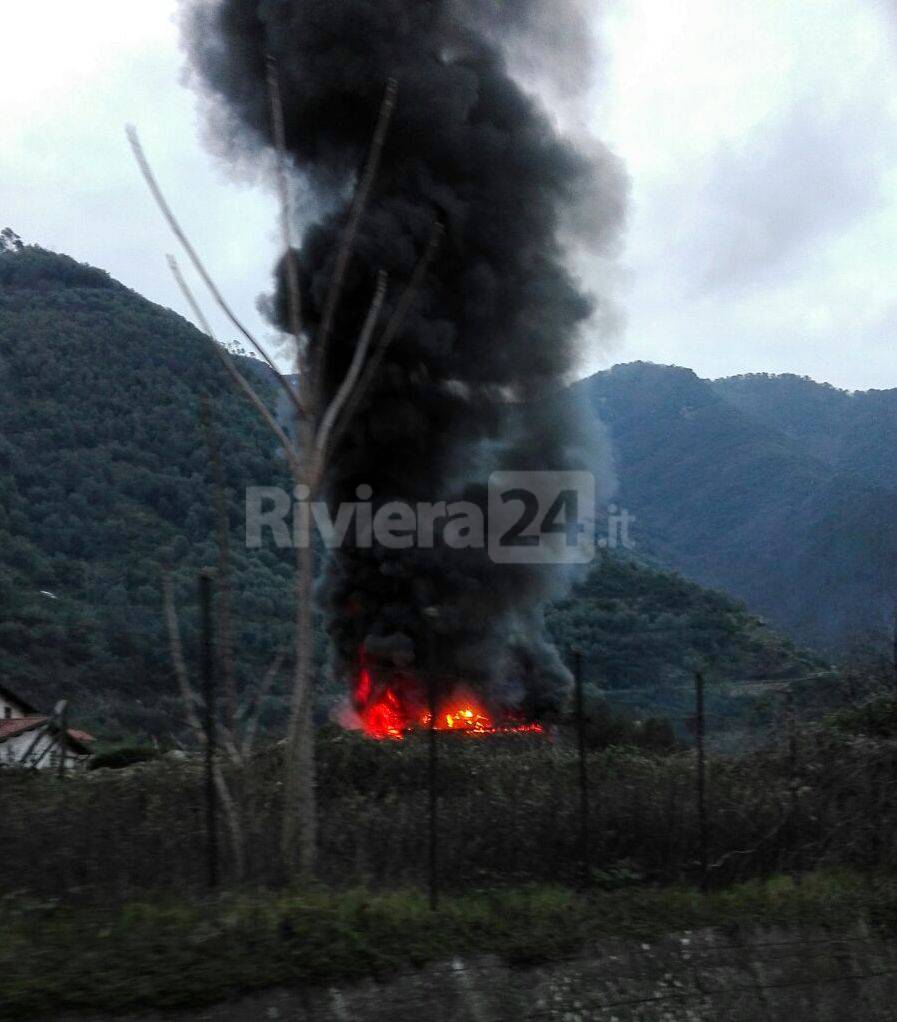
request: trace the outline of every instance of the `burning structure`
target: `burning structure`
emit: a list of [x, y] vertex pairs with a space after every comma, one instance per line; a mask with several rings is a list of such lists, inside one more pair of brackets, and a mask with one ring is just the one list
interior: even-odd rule
[[353, 711], [366, 734], [373, 738], [399, 740], [413, 730], [434, 727], [438, 730], [476, 736], [500, 733], [541, 733], [542, 725], [535, 721], [528, 721], [519, 713], [504, 709], [497, 712], [487, 707], [476, 692], [462, 680], [444, 677], [434, 672], [405, 672], [372, 668], [363, 662], [356, 673], [351, 699]]
[[[610, 256], [622, 222], [626, 184], [616, 159], [593, 140], [580, 145], [562, 136], [513, 71], [524, 63], [535, 77], [556, 67], [573, 80], [587, 31], [578, 0], [187, 0], [183, 27], [195, 82], [210, 101], [213, 135], [225, 156], [239, 161], [273, 146], [266, 75], [268, 57], [276, 60], [289, 154], [303, 222], [298, 260], [304, 323], [312, 353], [355, 177], [364, 162], [388, 80], [398, 82], [398, 100], [370, 205], [359, 232], [321, 377], [328, 397], [344, 377], [380, 270], [396, 282], [407, 282], [437, 220], [444, 224], [445, 240], [372, 389], [332, 459], [326, 499], [335, 507], [370, 486], [377, 504], [464, 501], [486, 507], [486, 481], [493, 470], [538, 471], [591, 467], [595, 445], [557, 393], [576, 369], [579, 339], [613, 317], [607, 299], [585, 293], [567, 267], [570, 246]], [[537, 720], [563, 699], [570, 677], [544, 632], [541, 607], [567, 583], [565, 571], [551, 565], [495, 564], [482, 544], [451, 544], [438, 534], [430, 545], [407, 548], [345, 546], [328, 554], [319, 593], [332, 645], [332, 670], [348, 680], [357, 721], [373, 736], [396, 737], [428, 719], [426, 688], [433, 682], [439, 726], [478, 732]], [[282, 265], [270, 315], [282, 327], [288, 316]]]

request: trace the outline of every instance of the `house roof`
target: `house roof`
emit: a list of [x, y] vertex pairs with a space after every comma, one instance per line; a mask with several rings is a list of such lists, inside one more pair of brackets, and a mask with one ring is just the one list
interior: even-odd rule
[[[51, 718], [39, 715], [31, 715], [19, 718], [0, 719], [0, 743], [37, 728], [49, 722]], [[67, 734], [70, 744], [82, 754], [88, 754], [87, 743], [94, 741], [94, 737], [86, 732], [75, 729], [68, 729]]]
[[75, 742], [83, 744], [95, 741], [95, 737], [92, 735], [82, 730], [76, 729], [68, 729], [68, 737]]
[[49, 718], [45, 716], [36, 715], [24, 716], [26, 717], [16, 718], [0, 719], [0, 743], [11, 738], [34, 729], [47, 722]]

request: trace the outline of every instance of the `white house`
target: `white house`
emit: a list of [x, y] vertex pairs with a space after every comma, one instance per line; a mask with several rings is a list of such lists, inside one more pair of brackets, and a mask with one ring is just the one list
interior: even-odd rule
[[39, 713], [33, 706], [0, 683], [0, 767], [58, 768], [60, 753], [64, 749], [64, 769], [72, 769], [83, 764], [89, 755], [88, 743], [93, 741], [93, 737], [82, 731], [67, 728], [64, 740], [60, 742], [60, 732], [57, 717]]

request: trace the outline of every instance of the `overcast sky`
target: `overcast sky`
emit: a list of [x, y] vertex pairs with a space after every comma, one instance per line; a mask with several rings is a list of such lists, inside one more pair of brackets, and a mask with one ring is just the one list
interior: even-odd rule
[[[588, 107], [589, 127], [624, 159], [632, 180], [630, 219], [620, 263], [620, 296], [627, 328], [614, 342], [595, 340], [582, 355], [584, 370], [637, 359], [680, 364], [712, 377], [750, 371], [795, 372], [851, 389], [897, 387], [897, 299], [894, 264], [897, 253], [897, 20], [891, 0], [609, 0], [600, 7], [601, 64]], [[256, 296], [266, 288], [276, 249], [276, 206], [259, 181], [235, 181], [203, 149], [195, 96], [181, 84], [183, 62], [173, 18], [177, 0], [45, 0], [24, 5], [4, 3], [0, 15], [0, 227], [9, 225], [25, 239], [106, 268], [120, 280], [161, 304], [185, 311], [163, 260], [173, 243], [139, 180], [122, 132], [125, 122], [135, 122], [169, 198], [234, 304], [262, 334], [271, 335], [254, 310]]]

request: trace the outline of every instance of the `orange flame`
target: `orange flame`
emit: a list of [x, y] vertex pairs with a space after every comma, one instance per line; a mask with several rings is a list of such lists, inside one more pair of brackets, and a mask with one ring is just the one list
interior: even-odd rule
[[[366, 666], [362, 666], [356, 682], [353, 701], [364, 731], [370, 738], [400, 740], [410, 731], [430, 728], [430, 714], [426, 706], [423, 687], [414, 677], [393, 677], [388, 684], [381, 686], [375, 684], [370, 671]], [[456, 692], [452, 698], [444, 699], [437, 708], [435, 729], [476, 736], [503, 733], [542, 733], [542, 725], [509, 717], [498, 723], [478, 701], [467, 693]]]
[[363, 728], [367, 734], [374, 738], [400, 740], [410, 724], [398, 695], [390, 688], [386, 688], [378, 696], [373, 696], [373, 687], [369, 671], [364, 667], [360, 675], [355, 698]]

